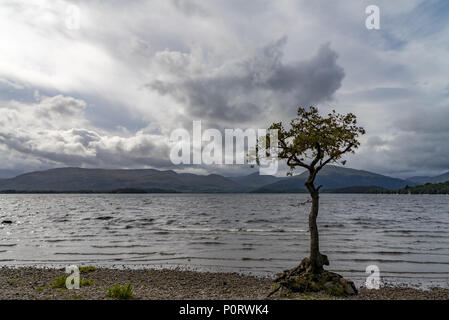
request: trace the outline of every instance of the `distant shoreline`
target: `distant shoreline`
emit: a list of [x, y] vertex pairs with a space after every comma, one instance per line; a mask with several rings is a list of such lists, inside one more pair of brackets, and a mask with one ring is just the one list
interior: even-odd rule
[[[176, 194], [180, 195], [191, 194], [222, 194], [226, 195], [233, 194], [243, 194], [248, 195], [252, 194], [256, 195], [265, 194], [302, 194], [306, 195], [308, 194], [306, 190], [302, 190], [281, 192], [272, 192], [274, 191], [266, 192], [261, 191], [255, 192], [256, 191], [248, 192], [214, 192], [210, 191], [210, 192], [201, 191], [195, 192], [167, 190], [146, 190], [142, 189], [130, 190], [126, 190], [118, 189], [120, 190], [100, 191], [87, 190], [67, 191], [62, 191], [44, 190], [40, 191], [16, 190], [0, 190], [0, 195], [17, 194], [80, 194], [78, 195], [87, 194], [129, 194], [133, 195], [142, 194]], [[321, 191], [321, 194], [359, 194], [382, 195], [407, 195], [411, 194], [418, 195], [449, 195], [449, 192], [440, 193], [436, 192], [406, 192], [406, 190], [386, 190], [383, 192], [372, 192], [348, 190], [348, 191], [337, 189], [333, 190], [325, 190]]]
[[47, 190], [38, 191], [29, 190], [31, 191], [25, 190], [0, 190], [0, 194], [162, 194], [160, 193], [169, 194], [173, 193], [176, 194], [183, 193], [178, 191], [161, 189], [140, 189], [130, 188], [128, 189], [104, 190], [100, 191], [90, 190], [59, 191]]
[[[53, 300], [87, 300], [110, 299], [107, 295], [108, 289], [115, 285], [126, 286], [131, 283], [134, 299], [167, 299], [171, 300], [182, 299], [208, 300], [213, 299], [239, 299], [258, 300], [265, 299], [273, 284], [272, 279], [259, 277], [241, 275], [236, 273], [219, 273], [171, 270], [154, 270], [150, 269], [130, 270], [86, 268], [88, 270], [81, 270], [81, 288], [69, 290], [65, 288], [64, 281], [56, 281], [66, 275], [63, 269], [48, 269], [28, 267], [14, 268], [1, 267], [0, 272], [0, 299]], [[449, 300], [449, 289], [439, 288], [433, 288], [429, 290], [422, 290], [409, 287], [398, 286], [396, 287], [387, 287], [376, 290], [359, 289], [359, 296], [348, 298], [338, 298], [320, 293], [312, 293], [304, 295], [294, 294], [288, 297], [272, 297], [276, 299], [333, 299], [384, 300], [406, 299], [411, 300], [423, 299], [440, 300]]]

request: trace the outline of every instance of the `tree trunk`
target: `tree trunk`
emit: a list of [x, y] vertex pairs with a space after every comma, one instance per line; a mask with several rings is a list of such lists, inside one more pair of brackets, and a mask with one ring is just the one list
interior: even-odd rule
[[323, 263], [319, 249], [319, 237], [317, 223], [317, 219], [319, 207], [319, 195], [318, 191], [314, 191], [311, 195], [312, 199], [312, 205], [309, 217], [310, 244], [310, 260], [311, 268], [313, 273], [320, 273], [323, 269]]
[[319, 273], [323, 271], [323, 264], [328, 264], [327, 257], [321, 254], [319, 248], [319, 237], [317, 223], [317, 219], [319, 208], [319, 188], [315, 188], [314, 183], [315, 178], [318, 171], [311, 168], [309, 177], [305, 184], [311, 196], [312, 200], [312, 205], [309, 217], [310, 246], [310, 262], [311, 272], [315, 273]]

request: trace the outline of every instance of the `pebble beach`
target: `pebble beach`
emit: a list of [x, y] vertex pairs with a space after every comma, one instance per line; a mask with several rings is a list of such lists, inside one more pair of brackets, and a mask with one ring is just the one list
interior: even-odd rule
[[[66, 276], [64, 269], [53, 269], [29, 267], [12, 268], [2, 267], [0, 271], [0, 300], [86, 300], [115, 299], [107, 294], [113, 286], [118, 285], [126, 287], [130, 283], [132, 290], [132, 299], [146, 300], [150, 299], [165, 300], [189, 299], [196, 300], [222, 300], [233, 299], [258, 300], [265, 299], [270, 292], [273, 284], [273, 279], [269, 278], [243, 275], [235, 273], [214, 273], [179, 270], [121, 269], [87, 268], [80, 273], [81, 285], [79, 289], [69, 289], [57, 284], [57, 279]], [[370, 300], [449, 300], [449, 289], [443, 288], [432, 288], [425, 290], [403, 286], [386, 286], [376, 290], [369, 290], [365, 288], [359, 288], [359, 295], [352, 297], [335, 297], [320, 293], [279, 295], [273, 295], [269, 299], [347, 299]]]

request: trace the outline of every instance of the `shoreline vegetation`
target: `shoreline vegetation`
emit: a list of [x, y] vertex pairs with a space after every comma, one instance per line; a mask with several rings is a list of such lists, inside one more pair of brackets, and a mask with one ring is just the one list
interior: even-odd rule
[[[38, 191], [16, 190], [0, 190], [0, 194], [165, 194], [197, 194], [201, 193], [212, 194], [230, 194], [234, 193], [251, 194], [264, 194], [271, 193], [276, 194], [283, 193], [288, 194], [293, 193], [307, 193], [307, 190], [303, 189], [292, 190], [275, 192], [270, 190], [266, 192], [262, 190], [258, 191], [242, 192], [192, 192], [194, 191], [184, 192], [175, 190], [154, 188], [147, 189], [135, 188], [123, 188], [106, 191], [86, 190], [63, 191], [47, 190]], [[422, 185], [412, 186], [405, 186], [404, 188], [396, 190], [390, 190], [382, 187], [374, 186], [357, 186], [334, 189], [322, 190], [321, 193], [350, 194], [449, 194], [449, 181], [441, 183], [427, 183]]]
[[[230, 273], [220, 273], [202, 272], [166, 269], [159, 270], [147, 269], [111, 269], [86, 266], [80, 268], [80, 289], [69, 290], [64, 286], [66, 275], [63, 269], [57, 269], [30, 267], [20, 267], [16, 268], [0, 267], [0, 299], [65, 300], [132, 299], [168, 299], [172, 300], [183, 299], [203, 300], [240, 299], [256, 300], [265, 299], [273, 287], [273, 278], [259, 277]], [[389, 285], [376, 290], [359, 289], [359, 295], [350, 297], [337, 297], [322, 293], [308, 293], [300, 294], [289, 292], [273, 295], [268, 299], [290, 299], [313, 300], [317, 299], [374, 300], [449, 300], [449, 288], [432, 288], [428, 290], [424, 290], [403, 286], [393, 286]]]

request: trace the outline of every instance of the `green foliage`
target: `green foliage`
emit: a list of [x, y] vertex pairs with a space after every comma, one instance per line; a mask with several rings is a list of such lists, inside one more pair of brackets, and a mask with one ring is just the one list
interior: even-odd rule
[[95, 271], [98, 269], [94, 266], [83, 266], [79, 267], [80, 274], [81, 273], [86, 273]]
[[92, 280], [88, 279], [81, 278], [80, 281], [80, 287], [86, 286], [90, 286], [93, 285], [94, 282]]
[[[57, 277], [53, 282], [51, 285], [51, 288], [61, 288], [65, 289], [66, 287], [66, 282], [67, 276], [63, 275], [64, 276]], [[80, 287], [93, 285], [94, 282], [92, 280], [88, 279], [81, 278], [80, 281]]]
[[10, 279], [8, 280], [8, 284], [12, 286], [17, 284], [17, 282], [21, 279], [17, 278], [15, 279]]
[[44, 287], [46, 286], [42, 287], [35, 287], [34, 289], [37, 291], [42, 291], [48, 288], [49, 287]]
[[[325, 117], [321, 116], [315, 106], [308, 109], [298, 107], [297, 118], [291, 120], [289, 129], [284, 128], [282, 122], [274, 123], [269, 127], [269, 129], [278, 131], [278, 158], [286, 160], [291, 170], [290, 175], [296, 166], [300, 166], [308, 169], [316, 174], [325, 165], [329, 163], [337, 163], [345, 153], [353, 153], [360, 145], [358, 139], [361, 135], [365, 134], [365, 130], [357, 125], [356, 115], [350, 113], [343, 115], [335, 112], [335, 109]], [[271, 137], [268, 133], [265, 139], [260, 140], [257, 146], [256, 155], [258, 164], [260, 151], [265, 151], [266, 155], [270, 157], [270, 141]], [[344, 165], [344, 161], [339, 162]]]
[[120, 299], [132, 299], [134, 296], [131, 284], [129, 284], [126, 286], [121, 286], [117, 284], [112, 287], [108, 289], [106, 296], [111, 298]]
[[63, 276], [65, 275], [58, 277], [53, 281], [53, 283], [51, 285], [52, 288], [66, 288], [66, 282], [67, 276]]

